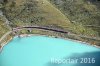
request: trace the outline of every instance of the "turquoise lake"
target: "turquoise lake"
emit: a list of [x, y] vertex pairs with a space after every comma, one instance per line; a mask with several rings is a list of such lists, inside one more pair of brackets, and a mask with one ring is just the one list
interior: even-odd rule
[[[67, 39], [65, 40], [66, 39], [55, 38], [43, 36], [32, 36], [28, 37], [24, 37], [22, 38], [14, 37], [12, 41], [7, 44], [3, 49], [3, 50], [0, 54], [0, 66], [100, 66], [100, 49], [95, 47], [91, 46], [78, 42]], [[73, 62], [75, 61], [76, 58], [77, 60], [77, 62]], [[70, 61], [67, 60], [70, 59]]]

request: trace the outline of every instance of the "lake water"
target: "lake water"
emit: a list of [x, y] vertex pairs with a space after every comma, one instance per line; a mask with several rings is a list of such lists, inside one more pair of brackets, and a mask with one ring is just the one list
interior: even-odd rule
[[32, 36], [30, 37], [26, 37], [20, 38], [16, 37], [4, 47], [2, 52], [0, 54], [0, 66], [100, 66], [100, 49], [98, 48], [93, 47], [88, 45], [73, 41], [69, 40], [66, 40], [58, 38], [54, 38], [42, 36]]

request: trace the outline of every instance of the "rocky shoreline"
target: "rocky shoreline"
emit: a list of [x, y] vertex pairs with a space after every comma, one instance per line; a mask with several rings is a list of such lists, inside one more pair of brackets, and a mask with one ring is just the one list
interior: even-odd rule
[[0, 52], [2, 52], [4, 46], [8, 44], [7, 43], [11, 41], [13, 38], [10, 38], [7, 42], [3, 42], [0, 47]]

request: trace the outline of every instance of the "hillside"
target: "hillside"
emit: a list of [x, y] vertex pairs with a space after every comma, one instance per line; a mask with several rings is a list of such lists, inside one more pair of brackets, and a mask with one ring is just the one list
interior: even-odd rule
[[62, 13], [55, 8], [48, 2], [46, 1], [42, 2], [42, 0], [40, 1], [32, 1], [31, 3], [31, 0], [26, 1], [24, 0], [24, 3], [21, 3], [21, 6], [20, 3], [18, 5], [17, 2], [19, 2], [19, 0], [15, 3], [17, 4], [16, 5], [12, 7], [9, 7], [14, 3], [12, 2], [11, 4], [11, 2], [5, 5], [5, 11], [4, 9], [5, 13], [5, 14], [10, 21], [15, 24], [18, 24], [17, 26], [21, 25], [19, 24], [17, 23], [21, 23], [22, 25], [22, 22], [24, 26], [26, 24], [30, 25], [30, 23], [37, 25], [50, 26], [50, 25], [53, 26], [60, 26], [58, 27], [63, 26], [63, 27], [66, 26], [66, 28], [68, 23], [69, 25], [69, 20], [66, 18], [65, 17]]
[[[68, 18], [61, 12], [50, 3], [46, 0], [27, 0], [29, 1], [25, 0], [19, 0], [21, 1], [17, 0], [13, 1], [12, 0], [8, 2], [8, 3], [4, 5], [4, 10], [3, 8], [4, 13], [8, 19], [9, 20], [11, 21], [11, 26], [13, 27], [20, 26], [25, 25], [23, 26], [28, 25], [39, 25], [44, 26], [57, 28], [66, 30], [66, 31], [68, 30], [72, 32], [77, 34], [94, 35], [96, 36], [97, 34], [98, 33], [90, 29], [88, 29], [84, 27], [80, 24], [72, 24]], [[76, 30], [77, 29], [79, 30]]]
[[[75, 1], [69, 0], [4, 0], [4, 2], [2, 2], [3, 7], [1, 9], [3, 13], [10, 22], [9, 24], [12, 28], [22, 26], [41, 26], [51, 28], [59, 29], [70, 32], [71, 33], [77, 35], [82, 35], [92, 37], [98, 37], [99, 35], [99, 30], [96, 30], [90, 27], [86, 27], [86, 25], [94, 25], [99, 26], [99, 15], [100, 17], [99, 9], [97, 9], [98, 4], [93, 3], [89, 1], [83, 0], [73, 0]], [[40, 34], [46, 34], [55, 36], [57, 33], [46, 31], [34, 29], [35, 30], [32, 30], [33, 33]], [[90, 39], [85, 38], [85, 39], [81, 37], [75, 36], [70, 36], [70, 38], [72, 38], [88, 42], [88, 39], [90, 42]], [[30, 33], [26, 31], [28, 30], [22, 30], [22, 33]], [[67, 34], [64, 34], [63, 37], [68, 37]], [[61, 35], [63, 34], [59, 34], [57, 35]], [[96, 16], [96, 18], [93, 17]], [[99, 42], [98, 40], [97, 43]], [[95, 20], [95, 24], [94, 22]], [[93, 41], [94, 43], [94, 40]]]
[[1, 17], [0, 18], [0, 39], [8, 30], [9, 32], [9, 30], [6, 25], [4, 21], [3, 21]]
[[67, 16], [69, 20], [73, 23], [80, 23], [88, 29], [89, 28], [91, 28], [95, 31], [99, 33], [100, 36], [100, 26], [99, 28], [100, 24], [100, 1], [98, 0], [49, 0], [52, 4], [60, 10], [63, 14]]

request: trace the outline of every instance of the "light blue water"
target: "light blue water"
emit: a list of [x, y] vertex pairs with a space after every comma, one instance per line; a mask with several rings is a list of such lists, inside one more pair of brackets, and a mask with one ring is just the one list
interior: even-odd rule
[[[42, 36], [30, 36], [32, 37], [28, 37], [20, 38], [16, 37], [4, 47], [2, 52], [0, 54], [0, 66], [100, 66], [100, 56], [99, 58], [100, 54], [100, 49], [90, 46], [76, 42], [68, 40], [61, 39], [55, 38], [46, 37]], [[51, 59], [58, 59], [56, 60], [63, 59], [68, 59], [69, 58], [71, 59], [76, 58], [79, 60], [78, 61], [77, 63], [60, 63], [56, 62], [56, 63], [51, 61]], [[80, 58], [90, 58], [91, 63], [80, 63]], [[93, 59], [91, 58], [95, 58], [95, 62], [93, 64], [92, 61]]]

